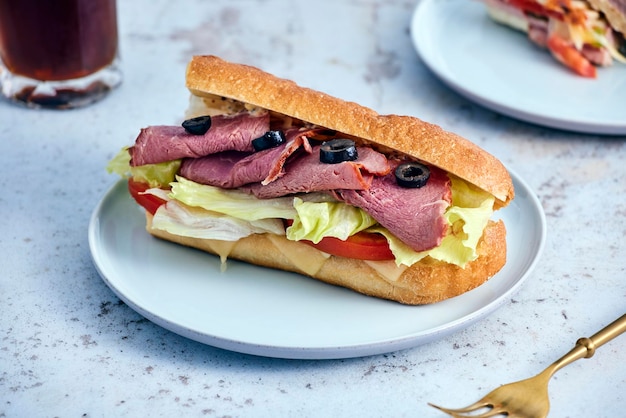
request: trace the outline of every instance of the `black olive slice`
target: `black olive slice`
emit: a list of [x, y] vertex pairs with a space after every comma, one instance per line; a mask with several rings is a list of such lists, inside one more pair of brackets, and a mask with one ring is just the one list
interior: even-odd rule
[[334, 139], [324, 142], [320, 147], [320, 160], [322, 163], [333, 164], [340, 163], [346, 161], [353, 161], [357, 159], [358, 155], [355, 142], [349, 139], [337, 138], [339, 139]]
[[182, 127], [189, 133], [195, 135], [204, 135], [208, 131], [211, 126], [211, 117], [207, 115], [208, 116], [201, 116], [185, 120], [182, 124]]
[[254, 148], [258, 152], [267, 149], [276, 147], [285, 142], [286, 138], [283, 132], [278, 130], [268, 131], [262, 136], [251, 141]]
[[406, 188], [421, 188], [426, 184], [430, 176], [430, 169], [426, 166], [417, 162], [402, 163], [396, 168], [395, 173], [397, 184]]

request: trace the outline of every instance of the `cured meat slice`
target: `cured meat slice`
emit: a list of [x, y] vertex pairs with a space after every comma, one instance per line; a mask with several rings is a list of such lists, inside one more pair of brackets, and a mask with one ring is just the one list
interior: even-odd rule
[[416, 251], [424, 251], [438, 246], [446, 234], [448, 226], [444, 213], [451, 201], [450, 181], [445, 172], [430, 166], [431, 172], [429, 180], [426, 185], [420, 188], [406, 188], [398, 186], [393, 173], [380, 177], [375, 177], [371, 186], [366, 190], [338, 190], [335, 194], [339, 199], [354, 206], [360, 207], [406, 244]]
[[[197, 183], [224, 188], [234, 188], [247, 183], [245, 182], [239, 184], [233, 177], [233, 173], [239, 165], [251, 156], [257, 157], [261, 154], [269, 154], [264, 151], [254, 154], [235, 151], [226, 151], [199, 158], [186, 158], [183, 160], [179, 170], [179, 174], [184, 177]], [[261, 181], [266, 174], [255, 175], [252, 171], [249, 177], [254, 181]], [[262, 165], [263, 162], [261, 158], [254, 158]]]
[[263, 184], [267, 184], [275, 180], [284, 174], [283, 167], [289, 157], [293, 154], [302, 146], [306, 152], [310, 154], [312, 152], [312, 148], [308, 140], [307, 136], [315, 133], [319, 129], [309, 129], [305, 130], [299, 129], [291, 130], [286, 133], [287, 143], [283, 150], [278, 157], [273, 166], [268, 172], [267, 177], [262, 182]]
[[200, 158], [190, 158], [183, 160], [180, 170], [180, 174], [187, 179], [200, 183], [225, 188], [235, 188], [250, 183], [267, 182], [277, 178], [284, 173], [283, 166], [289, 157], [301, 148], [309, 153], [313, 150], [306, 137], [312, 130], [293, 129], [286, 132], [285, 135], [287, 140], [283, 145], [254, 153], [248, 153], [233, 151], [228, 151], [214, 154]]
[[252, 140], [261, 136], [269, 130], [270, 122], [269, 113], [253, 114], [249, 112], [244, 112], [233, 115], [220, 115], [212, 117], [211, 128], [203, 135], [188, 134], [181, 126], [153, 126], [142, 129], [133, 146], [129, 150], [131, 157], [131, 165], [136, 166], [159, 163], [188, 157], [197, 158], [223, 151], [230, 150], [249, 152], [254, 150], [251, 144]]
[[357, 147], [359, 158], [354, 161], [348, 161], [336, 164], [324, 164], [319, 161], [319, 146], [314, 146], [311, 154], [305, 154], [289, 162], [285, 166], [283, 176], [268, 184], [254, 184], [243, 187], [258, 198], [270, 198], [283, 196], [291, 194], [321, 191], [331, 191], [337, 189], [355, 189], [359, 190], [368, 189], [372, 183], [374, 176], [386, 175], [391, 171], [386, 156], [368, 147]]

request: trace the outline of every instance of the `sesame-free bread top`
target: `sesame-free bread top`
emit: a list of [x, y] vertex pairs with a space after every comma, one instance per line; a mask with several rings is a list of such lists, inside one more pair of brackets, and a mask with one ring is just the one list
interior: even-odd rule
[[496, 199], [495, 208], [506, 206], [514, 196], [513, 185], [509, 173], [499, 160], [467, 139], [414, 117], [394, 115], [380, 115], [373, 110], [355, 103], [342, 100], [321, 92], [299, 86], [295, 82], [277, 77], [252, 66], [228, 62], [214, 56], [194, 56], [187, 67], [186, 86], [195, 96], [217, 95], [276, 112], [366, 140], [382, 150], [389, 149], [399, 151], [424, 162], [438, 167], [492, 194]]

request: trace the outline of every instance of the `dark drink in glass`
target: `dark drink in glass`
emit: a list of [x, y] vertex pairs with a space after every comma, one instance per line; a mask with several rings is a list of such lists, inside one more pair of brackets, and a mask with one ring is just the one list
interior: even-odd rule
[[35, 107], [71, 108], [88, 104], [101, 98], [121, 82], [121, 73], [118, 66], [118, 38], [116, 0], [0, 0], [0, 83], [3, 95], [13, 100]]

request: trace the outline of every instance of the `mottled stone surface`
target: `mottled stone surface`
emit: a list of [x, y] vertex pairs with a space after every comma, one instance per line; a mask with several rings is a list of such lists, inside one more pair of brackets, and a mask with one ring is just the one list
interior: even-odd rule
[[[200, 416], [405, 417], [441, 416], [427, 402], [461, 407], [496, 386], [535, 374], [572, 347], [577, 338], [591, 334], [626, 311], [626, 137], [611, 138], [563, 132], [526, 124], [488, 111], [451, 92], [426, 69], [413, 49], [409, 35], [410, 16], [417, 2], [397, 0], [300, 1], [282, 2], [272, 0], [204, 1], [119, 1], [124, 84], [107, 99], [88, 108], [71, 111], [31, 111], [0, 101], [0, 309], [0, 417]], [[116, 179], [103, 169], [119, 148], [133, 140], [141, 126], [179, 122], [188, 101], [183, 84], [185, 62], [195, 53], [208, 53], [257, 66], [307, 85], [372, 107], [381, 112], [413, 114], [465, 136], [498, 156], [536, 191], [547, 215], [548, 235], [544, 256], [522, 289], [493, 314], [467, 329], [430, 344], [390, 354], [346, 360], [300, 361], [269, 359], [234, 353], [199, 344], [154, 325], [122, 303], [101, 280], [91, 261], [86, 235], [91, 211]], [[616, 417], [626, 409], [626, 336], [598, 350], [593, 359], [582, 360], [559, 372], [550, 385], [554, 417]]]

